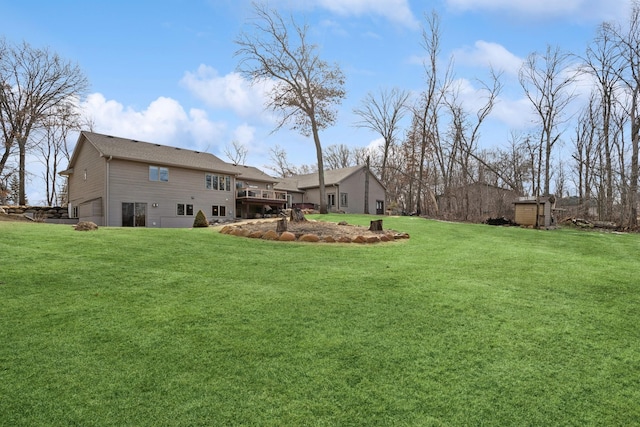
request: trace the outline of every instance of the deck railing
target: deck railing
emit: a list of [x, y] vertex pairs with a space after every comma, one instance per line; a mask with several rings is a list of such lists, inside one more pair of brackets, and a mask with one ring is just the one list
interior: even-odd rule
[[248, 198], [255, 199], [274, 200], [287, 201], [287, 192], [285, 191], [270, 190], [253, 188], [238, 188], [237, 191], [237, 198]]

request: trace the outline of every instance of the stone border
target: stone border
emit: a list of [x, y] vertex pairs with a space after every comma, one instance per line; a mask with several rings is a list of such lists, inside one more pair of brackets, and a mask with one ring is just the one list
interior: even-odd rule
[[266, 240], [288, 242], [293, 241], [317, 243], [317, 242], [332, 243], [351, 243], [368, 244], [384, 242], [388, 242], [400, 239], [409, 239], [408, 233], [400, 233], [387, 231], [375, 236], [365, 236], [359, 235], [353, 238], [343, 236], [337, 239], [331, 236], [327, 236], [322, 238], [315, 234], [310, 233], [297, 235], [291, 232], [287, 231], [279, 233], [274, 230], [263, 231], [259, 230], [252, 231], [244, 228], [240, 225], [224, 225], [219, 232], [221, 233], [235, 236]]

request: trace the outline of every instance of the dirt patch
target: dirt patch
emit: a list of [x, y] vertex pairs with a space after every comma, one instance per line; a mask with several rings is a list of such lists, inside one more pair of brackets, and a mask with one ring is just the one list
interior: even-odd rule
[[393, 230], [371, 231], [366, 227], [348, 224], [343, 222], [337, 223], [310, 220], [299, 222], [287, 221], [287, 231], [283, 233], [276, 233], [277, 219], [259, 220], [238, 223], [221, 227], [220, 232], [239, 236], [274, 240], [291, 241], [291, 235], [295, 236], [295, 240], [302, 241], [315, 241], [308, 236], [318, 236], [316, 241], [325, 242], [356, 243], [373, 243], [390, 241], [409, 238], [409, 234], [397, 232]]

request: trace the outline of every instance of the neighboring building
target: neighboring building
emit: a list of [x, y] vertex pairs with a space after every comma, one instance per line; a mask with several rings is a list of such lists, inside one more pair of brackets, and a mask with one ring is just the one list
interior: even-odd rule
[[[353, 167], [330, 170], [326, 170], [324, 174], [327, 208], [329, 212], [360, 213], [383, 215], [385, 211], [386, 189], [382, 184], [369, 170], [366, 166], [353, 166]], [[310, 174], [299, 175], [281, 180], [276, 186], [277, 190], [286, 191], [289, 196], [290, 206], [317, 207], [320, 203], [320, 196], [318, 172]]]
[[[80, 135], [67, 169], [60, 174], [67, 177], [69, 216], [82, 221], [91, 221], [101, 226], [191, 227], [197, 212], [201, 209], [210, 221], [228, 221], [238, 218], [255, 218], [291, 206], [299, 201], [317, 204], [318, 180], [315, 173], [315, 188], [312, 178], [305, 175], [296, 178], [303, 187], [294, 186], [289, 190], [290, 181], [282, 182], [253, 167], [227, 163], [212, 154], [84, 131]], [[325, 171], [331, 210], [364, 213], [365, 187], [369, 188], [369, 213], [384, 212], [385, 191], [378, 180], [361, 166], [334, 171]]]
[[[546, 228], [556, 224], [555, 218], [554, 218], [552, 213], [555, 208], [555, 196], [550, 196], [546, 197], [540, 197], [537, 202], [535, 197], [523, 197], [514, 203], [515, 207], [515, 222], [520, 225], [525, 226], [536, 226]], [[536, 218], [536, 207], [537, 209], [537, 221]]]
[[451, 189], [445, 194], [438, 196], [438, 204], [439, 210], [446, 217], [467, 221], [473, 221], [480, 222], [490, 218], [498, 218], [502, 217], [509, 218], [514, 218], [514, 201], [518, 200], [518, 195], [515, 191], [484, 183], [475, 183]]

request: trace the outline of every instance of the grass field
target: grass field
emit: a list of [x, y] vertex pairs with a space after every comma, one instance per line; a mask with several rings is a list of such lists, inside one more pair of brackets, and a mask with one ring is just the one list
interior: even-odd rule
[[[566, 230], [544, 231], [437, 222], [412, 217], [384, 218], [384, 227], [410, 233], [410, 240], [376, 245], [280, 243], [222, 235], [210, 229], [148, 229], [102, 228], [93, 232], [76, 232], [70, 226], [0, 222], [0, 426], [192, 426], [196, 425], [325, 426], [367, 425], [420, 426], [500, 425], [517, 426], [640, 426], [640, 236]], [[316, 218], [367, 225], [371, 217], [328, 215]]]

